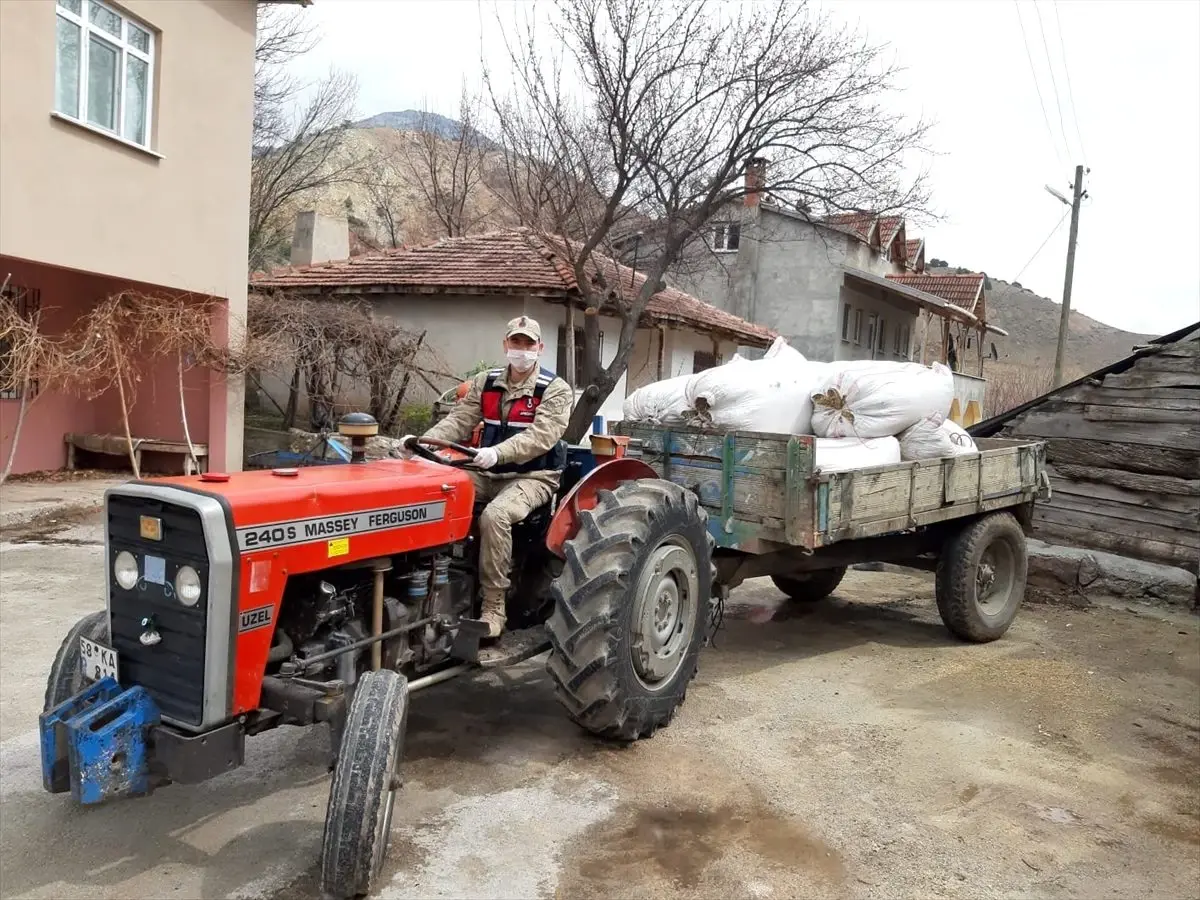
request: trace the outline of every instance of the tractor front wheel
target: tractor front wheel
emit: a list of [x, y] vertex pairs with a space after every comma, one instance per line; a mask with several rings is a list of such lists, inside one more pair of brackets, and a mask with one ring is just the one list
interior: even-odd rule
[[711, 611], [713, 574], [707, 516], [694, 494], [668, 481], [647, 479], [627, 482], [610, 491], [600, 491], [595, 509], [580, 512], [579, 532], [564, 544], [566, 565], [551, 587], [556, 606], [548, 624], [553, 649], [546, 666], [556, 685], [556, 695], [573, 720], [596, 736], [628, 742], [649, 736], [672, 720], [695, 674]]
[[340, 900], [367, 894], [375, 887], [388, 847], [395, 797], [401, 786], [400, 770], [408, 706], [408, 680], [394, 671], [382, 670], [363, 673], [357, 684], [345, 724], [329, 796], [322, 844], [321, 881], [323, 896]]
[[109, 645], [109, 624], [107, 610], [101, 610], [89, 614], [78, 621], [68, 632], [56, 654], [48, 678], [44, 701], [44, 713], [55, 708], [81, 691], [85, 687], [81, 665], [79, 638], [83, 637], [105, 645]]

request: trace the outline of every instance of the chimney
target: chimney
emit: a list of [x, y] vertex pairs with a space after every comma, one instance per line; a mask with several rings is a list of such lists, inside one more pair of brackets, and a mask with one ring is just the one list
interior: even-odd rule
[[754, 208], [759, 205], [761, 198], [761, 192], [765, 184], [767, 160], [760, 157], [754, 157], [747, 161], [745, 171], [745, 207]]
[[333, 260], [349, 259], [349, 227], [346, 219], [326, 216], [313, 211], [305, 211], [297, 214], [290, 252], [290, 265], [297, 266], [327, 262]]

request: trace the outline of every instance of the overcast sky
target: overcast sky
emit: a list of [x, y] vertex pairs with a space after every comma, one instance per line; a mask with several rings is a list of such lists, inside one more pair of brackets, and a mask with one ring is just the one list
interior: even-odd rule
[[[935, 208], [945, 219], [919, 231], [927, 240], [927, 255], [1013, 281], [1061, 301], [1069, 222], [1068, 209], [1044, 190], [1047, 183], [1068, 197], [1075, 164], [1090, 166], [1080, 224], [1072, 307], [1110, 325], [1160, 335], [1200, 319], [1200, 4], [1191, 0], [909, 0], [825, 0], [834, 15], [862, 26], [874, 42], [889, 44], [904, 69], [902, 107], [938, 120], [929, 142], [939, 155], [931, 161]], [[454, 117], [461, 83], [479, 86], [481, 49], [492, 67], [507, 62], [495, 11], [508, 23], [523, 3], [468, 0], [317, 0], [304, 12], [318, 25], [323, 42], [297, 66], [305, 76], [317, 77], [331, 66], [349, 70], [358, 77], [360, 115], [423, 107]]]

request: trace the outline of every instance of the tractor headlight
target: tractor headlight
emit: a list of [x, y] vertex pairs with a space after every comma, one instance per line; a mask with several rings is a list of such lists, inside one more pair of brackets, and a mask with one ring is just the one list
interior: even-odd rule
[[194, 568], [184, 565], [178, 571], [175, 578], [175, 588], [178, 598], [185, 606], [192, 607], [199, 601], [202, 592], [201, 579]]
[[127, 551], [121, 551], [116, 557], [113, 568], [114, 576], [119, 586], [125, 590], [132, 590], [136, 585], [139, 579], [139, 570], [137, 561], [133, 554]]

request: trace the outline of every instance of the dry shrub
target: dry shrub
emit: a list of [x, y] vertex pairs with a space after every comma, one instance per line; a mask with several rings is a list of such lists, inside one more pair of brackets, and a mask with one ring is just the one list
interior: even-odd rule
[[413, 333], [391, 318], [373, 315], [371, 304], [359, 297], [311, 298], [279, 293], [251, 295], [248, 302], [247, 341], [255, 347], [261, 368], [250, 377], [260, 384], [260, 371], [270, 371], [290, 387], [287, 408], [279, 408], [285, 430], [295, 425], [301, 391], [308, 397], [310, 426], [314, 431], [331, 430], [338, 414], [355, 408], [351, 396], [359, 386], [365, 386], [369, 398], [367, 411], [375, 417], [384, 433], [392, 432], [399, 422], [405, 397], [414, 378], [438, 393], [442, 391], [433, 378], [458, 380], [434, 350], [425, 341], [425, 332]]
[[28, 318], [20, 314], [19, 298], [0, 290], [0, 338], [9, 347], [8, 362], [2, 375], [0, 387], [20, 387], [22, 402], [8, 460], [0, 479], [1, 483], [11, 470], [22, 425], [30, 402], [30, 386], [37, 385], [38, 395], [53, 390], [93, 400], [114, 389], [118, 394], [129, 457], [135, 476], [140, 476], [129, 421], [146, 364], [165, 359], [174, 362], [177, 373], [181, 423], [194, 463], [196, 459], [184, 402], [184, 372], [197, 367], [236, 376], [255, 364], [265, 344], [244, 340], [234, 345], [216, 339], [213, 328], [224, 302], [201, 294], [151, 294], [128, 290], [105, 297], [77, 321], [64, 335], [53, 337], [41, 332], [40, 313]]
[[1050, 390], [1053, 384], [1053, 367], [1040, 367], [1013, 365], [994, 365], [987, 374], [984, 418], [991, 418], [1032, 400]]

